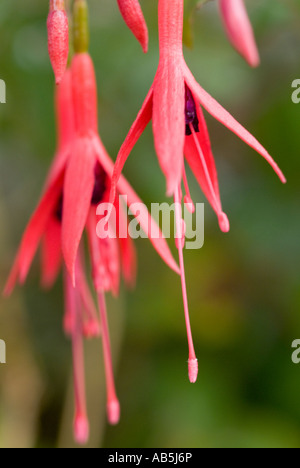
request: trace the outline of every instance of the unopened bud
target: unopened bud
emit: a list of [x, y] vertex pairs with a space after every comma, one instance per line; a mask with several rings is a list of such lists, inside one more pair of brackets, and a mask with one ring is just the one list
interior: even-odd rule
[[60, 83], [66, 70], [68, 58], [69, 50], [68, 18], [65, 9], [64, 0], [50, 0], [50, 9], [47, 22], [48, 36], [48, 52], [55, 76], [56, 84]]
[[118, 2], [119, 8], [124, 20], [129, 28], [133, 33], [140, 43], [142, 47], [144, 52], [146, 53], [148, 49], [148, 32], [144, 17], [138, 0], [117, 0]]

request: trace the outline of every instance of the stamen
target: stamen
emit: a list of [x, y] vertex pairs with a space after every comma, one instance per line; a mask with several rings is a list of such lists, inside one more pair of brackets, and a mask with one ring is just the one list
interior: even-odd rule
[[82, 314], [82, 319], [83, 323], [82, 325], [84, 336], [88, 338], [96, 337], [100, 336], [101, 332], [100, 324], [98, 318], [97, 310], [94, 303], [90, 290], [85, 277], [82, 263], [81, 258], [81, 254], [80, 251], [77, 258], [76, 267], [76, 282], [86, 314]]
[[76, 414], [74, 421], [74, 436], [77, 443], [81, 445], [85, 445], [87, 442], [89, 438], [89, 423], [86, 417], [82, 415], [78, 414]]
[[[180, 268], [182, 288], [184, 309], [185, 318], [189, 351], [188, 370], [189, 375], [189, 379], [191, 383], [195, 383], [197, 379], [198, 373], [198, 362], [196, 357], [194, 348], [189, 315], [189, 311], [187, 293], [186, 284], [184, 263], [183, 254], [183, 245], [179, 241], [178, 245], [179, 261]], [[174, 200], [175, 204], [176, 228], [178, 237], [182, 239], [182, 224], [181, 201], [180, 190], [179, 186], [175, 192]]]
[[189, 126], [192, 135], [199, 155], [203, 166], [204, 172], [208, 186], [212, 196], [214, 204], [214, 208], [217, 213], [220, 228], [222, 232], [228, 232], [230, 229], [230, 224], [227, 215], [222, 211], [222, 207], [219, 198], [216, 193], [210, 175], [204, 155], [192, 124], [190, 124]]
[[[94, 286], [97, 291], [99, 290], [106, 291], [110, 290], [111, 284], [110, 278], [108, 274], [107, 275], [107, 270], [102, 257], [101, 250], [100, 242], [97, 236], [96, 232], [97, 228], [96, 210], [91, 208], [87, 223], [88, 229], [87, 228], [89, 243], [90, 251], [92, 263], [92, 274]], [[103, 242], [106, 240], [104, 238]]]
[[93, 280], [95, 288], [98, 294], [98, 301], [100, 316], [102, 335], [102, 341], [105, 372], [106, 376], [107, 398], [107, 414], [109, 423], [113, 425], [118, 424], [120, 417], [120, 406], [116, 394], [113, 371], [113, 366], [112, 362], [110, 341], [105, 298], [104, 292], [101, 287], [102, 277], [99, 278], [98, 271], [101, 266], [101, 256], [99, 240], [96, 235], [96, 218], [95, 211], [91, 209], [88, 221], [88, 231], [92, 262], [93, 270]]
[[83, 341], [81, 330], [81, 325], [80, 312], [78, 309], [77, 299], [78, 292], [74, 288], [71, 306], [71, 313], [74, 318], [74, 327], [72, 333], [73, 372], [75, 401], [74, 435], [76, 441], [80, 444], [84, 444], [87, 442], [89, 435], [89, 426], [86, 409], [85, 382], [84, 370]]
[[95, 166], [95, 182], [91, 203], [93, 205], [97, 205], [101, 202], [106, 191], [107, 185], [107, 178], [106, 173], [98, 161]]
[[195, 206], [191, 197], [190, 191], [189, 187], [186, 173], [185, 166], [183, 166], [183, 181], [186, 193], [186, 195], [184, 198], [184, 203], [187, 207], [189, 211], [189, 212], [193, 214], [195, 211]]
[[118, 400], [116, 394], [113, 371], [110, 340], [109, 334], [105, 296], [103, 292], [98, 292], [98, 300], [101, 320], [102, 330], [102, 339], [104, 360], [105, 372], [106, 376], [107, 396], [107, 412], [108, 420], [111, 425], [115, 425], [118, 424], [120, 417], [120, 405]]
[[185, 116], [186, 130], [186, 134], [187, 136], [191, 135], [191, 131], [190, 126], [191, 124], [193, 127], [195, 132], [199, 133], [199, 121], [197, 116], [196, 105], [192, 94], [190, 90], [186, 85], [185, 87]]

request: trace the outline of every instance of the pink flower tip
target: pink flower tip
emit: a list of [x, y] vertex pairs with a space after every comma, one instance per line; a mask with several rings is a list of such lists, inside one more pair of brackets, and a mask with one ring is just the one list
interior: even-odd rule
[[89, 423], [87, 417], [84, 415], [76, 415], [74, 423], [74, 437], [77, 443], [81, 445], [85, 445], [88, 441], [89, 437]]
[[223, 211], [218, 217], [219, 223], [220, 228], [222, 232], [227, 233], [230, 231], [230, 223], [227, 216]]
[[260, 63], [260, 59], [259, 54], [255, 40], [254, 34], [246, 8], [243, 0], [220, 0], [220, 6], [224, 24], [229, 38], [232, 44], [236, 49], [245, 59], [251, 67], [257, 67]]
[[75, 325], [73, 316], [69, 313], [66, 313], [63, 320], [63, 327], [64, 331], [67, 336], [71, 336], [73, 332]]
[[287, 181], [286, 177], [282, 174], [280, 178], [282, 183], [285, 184], [287, 183]]
[[186, 195], [184, 198], [184, 203], [187, 208], [189, 212], [193, 214], [195, 211], [195, 206], [192, 200], [189, 196]]
[[99, 337], [101, 334], [101, 329], [100, 325], [98, 321], [93, 319], [91, 319], [89, 320], [83, 324], [83, 333], [86, 338], [90, 338]]
[[198, 360], [195, 358], [191, 359], [189, 359], [188, 364], [189, 379], [191, 383], [195, 383], [197, 381], [198, 373]]
[[140, 43], [144, 52], [147, 53], [148, 49], [148, 31], [146, 23], [138, 0], [117, 0], [122, 15], [127, 25], [132, 32]]
[[249, 54], [248, 59], [248, 61], [247, 59], [249, 65], [254, 68], [258, 67], [260, 64], [260, 57], [258, 52], [255, 48], [252, 53], [253, 54]]
[[113, 425], [117, 425], [119, 423], [120, 417], [120, 406], [119, 402], [115, 397], [115, 399], [108, 402], [107, 407], [107, 412], [108, 420], [109, 424]]
[[10, 297], [12, 293], [13, 289], [13, 286], [10, 284], [6, 284], [2, 292], [2, 295], [6, 298]]

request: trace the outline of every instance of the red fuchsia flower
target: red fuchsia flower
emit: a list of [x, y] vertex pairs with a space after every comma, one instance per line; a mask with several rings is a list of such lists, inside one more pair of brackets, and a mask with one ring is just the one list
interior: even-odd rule
[[249, 19], [245, 5], [243, 0], [220, 0], [220, 6], [221, 14], [226, 31], [230, 41], [237, 51], [243, 56], [250, 66], [255, 67], [259, 66], [260, 60], [259, 55], [254, 35], [252, 26]]
[[48, 48], [50, 60], [54, 71], [56, 84], [59, 84], [65, 72], [67, 65], [69, 49], [68, 20], [65, 8], [65, 4], [64, 0], [50, 0], [50, 8], [47, 22], [48, 36]]
[[[110, 201], [114, 201], [117, 184], [124, 165], [132, 149], [152, 118], [155, 147], [161, 168], [166, 178], [167, 184], [167, 194], [174, 197], [177, 207], [182, 201], [181, 182], [183, 181], [186, 192], [185, 202], [193, 209], [187, 182], [184, 163], [184, 156], [208, 200], [218, 217], [220, 227], [223, 232], [228, 232], [230, 227], [228, 219], [222, 208], [216, 168], [204, 117], [202, 107], [264, 157], [278, 175], [282, 182], [286, 182], [284, 176], [269, 154], [253, 136], [246, 130], [203, 89], [196, 81], [185, 62], [182, 49], [183, 17], [183, 0], [158, 0], [160, 56], [159, 66], [153, 83], [145, 101], [120, 150], [117, 158], [113, 175]], [[190, 326], [182, 250], [184, 243], [179, 241], [177, 245], [179, 253], [184, 305], [189, 347], [189, 377], [192, 383], [196, 380], [198, 370]], [[184, 224], [181, 218], [181, 209], [177, 210], [177, 237], [184, 239]]]
[[146, 23], [138, 0], [117, 0], [118, 2], [119, 8], [124, 20], [129, 28], [133, 33], [142, 46], [144, 52], [146, 53], [148, 49], [148, 31]]
[[[72, 340], [74, 373], [75, 407], [74, 432], [76, 440], [81, 444], [87, 441], [89, 430], [85, 399], [83, 347], [82, 343], [83, 337], [99, 336], [101, 330], [107, 389], [107, 411], [109, 423], [115, 424], [119, 421], [120, 409], [115, 388], [105, 297], [106, 292], [118, 293], [121, 269], [128, 284], [131, 285], [135, 282], [136, 262], [134, 247], [128, 233], [127, 217], [122, 214], [122, 208], [117, 200], [114, 204], [117, 214], [118, 224], [114, 226], [113, 221], [109, 220], [109, 229], [118, 235], [98, 238], [96, 234], [97, 220], [96, 212], [97, 205], [108, 202], [113, 163], [110, 159], [98, 135], [97, 102], [97, 93], [94, 67], [91, 59], [87, 52], [79, 52], [75, 46], [75, 55], [72, 62], [71, 70], [66, 72], [62, 82], [57, 88], [58, 140], [58, 149], [41, 199], [25, 231], [21, 244], [5, 289], [5, 294], [10, 294], [14, 288], [17, 281], [24, 283], [38, 247], [42, 242], [42, 279], [44, 285], [51, 286], [57, 275], [63, 258], [65, 278], [65, 305], [64, 328]], [[163, 260], [174, 270], [179, 273], [177, 265], [158, 227], [136, 194], [125, 179], [121, 178], [116, 188], [120, 195], [125, 195], [128, 205], [138, 204], [136, 215], [142, 228]], [[81, 241], [84, 229], [87, 233], [91, 258], [93, 283], [97, 294], [98, 311], [87, 283]], [[84, 18], [78, 8], [83, 8], [84, 1], [75, 2], [74, 21]], [[76, 44], [83, 50], [83, 41], [77, 39]], [[125, 231], [128, 235], [120, 239], [118, 234]], [[151, 232], [160, 232], [155, 238], [151, 238]]]

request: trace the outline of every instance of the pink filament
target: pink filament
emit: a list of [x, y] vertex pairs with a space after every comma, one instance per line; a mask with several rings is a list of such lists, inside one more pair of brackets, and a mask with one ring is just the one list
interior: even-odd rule
[[84, 334], [87, 338], [96, 337], [100, 336], [101, 332], [100, 325], [97, 314], [97, 310], [95, 306], [94, 301], [85, 278], [84, 273], [81, 256], [79, 252], [76, 263], [76, 282], [84, 308], [86, 313], [82, 315], [82, 325]]
[[109, 423], [113, 425], [118, 424], [120, 417], [120, 406], [116, 394], [114, 379], [109, 332], [106, 303], [103, 288], [102, 281], [99, 281], [99, 276], [98, 272], [102, 262], [100, 248], [99, 240], [96, 236], [96, 218], [95, 214], [92, 210], [89, 215], [88, 226], [89, 242], [91, 254], [93, 271], [93, 280], [97, 293], [102, 335], [102, 341], [107, 392], [107, 414]]
[[183, 181], [185, 189], [186, 195], [184, 198], [184, 202], [191, 214], [195, 212], [195, 206], [192, 200], [191, 196], [188, 182], [186, 173], [185, 166], [183, 166]]
[[200, 158], [203, 166], [205, 178], [206, 178], [209, 189], [211, 193], [214, 208], [217, 214], [220, 228], [222, 232], [227, 232], [230, 230], [230, 226], [228, 218], [226, 214], [222, 211], [222, 207], [219, 198], [216, 193], [210, 176], [206, 161], [192, 124], [190, 124], [190, 129]]
[[102, 338], [104, 361], [105, 372], [106, 376], [107, 396], [107, 412], [108, 420], [111, 425], [115, 425], [118, 424], [120, 417], [120, 406], [116, 394], [113, 371], [113, 366], [112, 361], [110, 340], [107, 316], [107, 311], [105, 297], [104, 292], [100, 291], [98, 294], [98, 299], [100, 314], [102, 329]]
[[[183, 247], [182, 243], [178, 242], [179, 263], [180, 267], [180, 271], [182, 287], [184, 310], [189, 351], [188, 370], [189, 375], [189, 379], [191, 383], [195, 383], [197, 379], [198, 371], [198, 362], [195, 353], [193, 342], [189, 313], [189, 312], [186, 283], [184, 263], [183, 254]], [[182, 237], [182, 224], [181, 203], [180, 188], [178, 187], [175, 191], [174, 197], [175, 201], [175, 208], [176, 224], [177, 236]]]
[[[79, 300], [78, 292], [74, 289], [71, 294], [71, 289], [69, 289], [69, 299], [70, 312], [73, 317], [74, 326], [72, 332], [72, 342], [73, 364], [73, 376], [74, 382], [75, 404], [74, 433], [75, 440], [80, 444], [84, 444], [87, 442], [89, 435], [89, 425], [87, 416], [86, 405], [85, 387], [84, 364], [83, 337], [82, 339], [80, 312], [78, 308], [78, 298]], [[71, 281], [69, 278], [69, 287], [72, 288]]]

